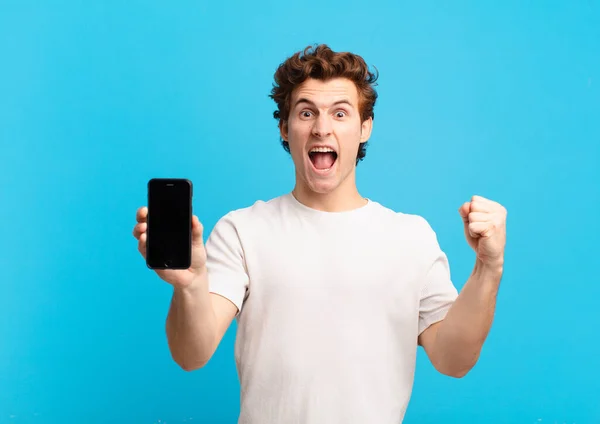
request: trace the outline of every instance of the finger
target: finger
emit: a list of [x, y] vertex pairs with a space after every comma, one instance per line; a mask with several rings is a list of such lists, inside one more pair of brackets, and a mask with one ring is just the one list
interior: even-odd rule
[[137, 222], [146, 222], [147, 218], [148, 211], [147, 207], [143, 206], [145, 207], [141, 207], [137, 210], [136, 217]]
[[459, 209], [459, 213], [461, 216], [463, 220], [463, 221], [468, 222], [468, 215], [470, 212], [470, 202], [464, 202]]
[[493, 227], [494, 226], [487, 222], [473, 222], [468, 225], [468, 230], [470, 235], [475, 238], [484, 237], [488, 236]]
[[133, 234], [135, 238], [139, 240], [140, 235], [146, 232], [147, 227], [147, 223], [146, 222], [142, 222], [140, 223], [139, 223], [134, 227]]
[[477, 199], [471, 201], [471, 212], [491, 212], [494, 210], [494, 206], [493, 202], [481, 198], [477, 198]]
[[470, 223], [475, 222], [490, 222], [492, 218], [492, 214], [485, 212], [470, 212], [468, 216], [468, 220]]
[[474, 195], [476, 196], [472, 196], [471, 203], [475, 203], [475, 211], [502, 211], [506, 209], [499, 203], [490, 199], [480, 196]]
[[194, 215], [192, 218], [192, 243], [196, 245], [201, 245], [203, 242], [203, 226], [200, 222], [197, 216]]
[[471, 202], [486, 203], [492, 205], [499, 205], [498, 203], [488, 198], [478, 195], [473, 195], [471, 199]]
[[145, 260], [146, 256], [146, 233], [144, 233], [139, 237], [138, 248], [139, 252], [141, 253]]

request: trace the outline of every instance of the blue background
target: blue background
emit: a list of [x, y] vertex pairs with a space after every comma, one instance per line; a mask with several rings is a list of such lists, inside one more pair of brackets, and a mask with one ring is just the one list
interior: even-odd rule
[[193, 373], [182, 372], [170, 358], [163, 330], [171, 289], [146, 268], [131, 234], [136, 209], [146, 202], [146, 181], [153, 177], [187, 177], [195, 183], [194, 207], [209, 233], [219, 217], [234, 209], [290, 191], [293, 183], [293, 163], [280, 146], [272, 101], [267, 97], [277, 64], [309, 44], [325, 42], [335, 49], [357, 52], [380, 71], [374, 131], [365, 161], [358, 166], [359, 187], [363, 194], [397, 210], [421, 214], [429, 220], [449, 257], [455, 283], [460, 289], [473, 267], [473, 255], [465, 241], [457, 208], [475, 193], [499, 201], [509, 209], [506, 268], [494, 325], [477, 367], [464, 379], [456, 380], [437, 375], [420, 350], [415, 386], [405, 423], [600, 423], [600, 401], [598, 235], [600, 132], [600, 4], [594, 1], [484, 2], [327, 2], [263, 2], [54, 1], [0, 0], [0, 423], [234, 423], [238, 412], [239, 387], [233, 359], [234, 323], [208, 367]]

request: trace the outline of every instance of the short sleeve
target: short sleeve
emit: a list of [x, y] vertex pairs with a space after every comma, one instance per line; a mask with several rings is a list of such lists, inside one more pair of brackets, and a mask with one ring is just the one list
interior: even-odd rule
[[249, 279], [245, 264], [244, 254], [238, 232], [233, 219], [233, 214], [229, 213], [219, 220], [214, 227], [205, 245], [207, 254], [207, 267], [209, 292], [223, 296], [236, 305], [239, 314], [242, 308], [243, 303], [247, 295]]
[[448, 258], [445, 253], [441, 250], [435, 233], [429, 224], [423, 219], [425, 227], [423, 237], [425, 244], [426, 272], [421, 288], [419, 302], [419, 335], [431, 325], [444, 319], [450, 308], [458, 296], [457, 290], [453, 284], [451, 278]]

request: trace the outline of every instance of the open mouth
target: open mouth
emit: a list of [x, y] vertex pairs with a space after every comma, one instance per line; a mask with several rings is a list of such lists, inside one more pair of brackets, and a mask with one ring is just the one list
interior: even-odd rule
[[311, 149], [309, 153], [309, 157], [315, 169], [322, 171], [326, 171], [333, 167], [337, 159], [338, 155], [333, 149], [326, 147], [316, 147]]

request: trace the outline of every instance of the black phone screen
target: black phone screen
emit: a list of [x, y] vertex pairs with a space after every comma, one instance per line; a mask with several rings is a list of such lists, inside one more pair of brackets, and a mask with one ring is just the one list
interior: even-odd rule
[[191, 264], [191, 253], [192, 185], [190, 181], [185, 179], [151, 179], [148, 184], [148, 206], [146, 260], [148, 267], [154, 269], [188, 269]]

